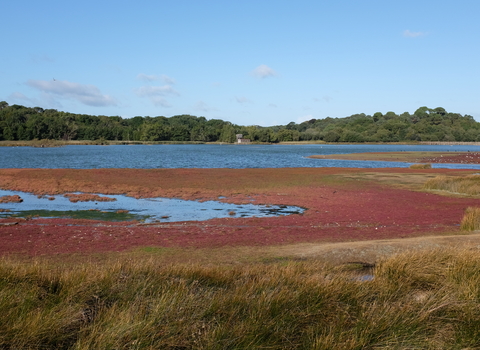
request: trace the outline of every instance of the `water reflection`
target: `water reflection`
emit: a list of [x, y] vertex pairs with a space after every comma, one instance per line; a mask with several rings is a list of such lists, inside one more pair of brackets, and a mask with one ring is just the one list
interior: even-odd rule
[[0, 197], [18, 195], [24, 200], [20, 203], [0, 203], [0, 217], [20, 216], [61, 217], [67, 217], [122, 221], [123, 220], [141, 220], [148, 222], [201, 221], [215, 218], [236, 217], [269, 217], [303, 213], [303, 208], [292, 206], [275, 206], [248, 204], [237, 205], [213, 201], [207, 201], [203, 202], [164, 198], [146, 198], [138, 199], [121, 195], [100, 195], [115, 200], [113, 201], [93, 201], [72, 203], [68, 198], [61, 195], [40, 197], [29, 193], [14, 191], [0, 190]]

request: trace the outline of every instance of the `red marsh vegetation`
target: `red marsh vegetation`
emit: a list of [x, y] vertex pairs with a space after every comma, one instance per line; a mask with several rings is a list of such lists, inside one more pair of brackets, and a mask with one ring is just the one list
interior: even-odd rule
[[16, 195], [7, 195], [5, 196], [1, 196], [0, 199], [0, 203], [19, 203], [23, 202], [23, 200], [20, 196]]
[[305, 242], [338, 242], [407, 237], [457, 232], [466, 207], [478, 206], [479, 199], [467, 197], [450, 197], [433, 192], [421, 191], [424, 182], [437, 175], [467, 175], [473, 172], [464, 170], [432, 169], [417, 170], [402, 168], [379, 169], [325, 168], [283, 168], [279, 169], [64, 169], [0, 169], [0, 188], [30, 192], [40, 195], [48, 195], [76, 192], [114, 194], [125, 194], [136, 197], [164, 197], [203, 200], [216, 200], [239, 204], [245, 203], [300, 206], [307, 209], [303, 214], [268, 218], [242, 218], [232, 217], [198, 222], [194, 221], [148, 224], [129, 222], [118, 223], [67, 219], [0, 219], [0, 254], [16, 253], [34, 255], [80, 252], [86, 253], [129, 250], [141, 246], [176, 247], [210, 247], [275, 245]]
[[378, 161], [408, 162], [409, 163], [446, 163], [469, 164], [480, 164], [480, 152], [447, 152], [425, 151], [414, 151], [408, 152], [375, 152], [359, 153], [343, 154], [321, 155], [314, 155], [310, 158], [325, 159], [363, 160]]
[[63, 196], [70, 199], [68, 200], [73, 203], [77, 202], [81, 202], [94, 201], [101, 202], [116, 201], [116, 199], [114, 198], [104, 196], [100, 196], [95, 194], [85, 193], [78, 193], [80, 194], [72, 193], [68, 193]]

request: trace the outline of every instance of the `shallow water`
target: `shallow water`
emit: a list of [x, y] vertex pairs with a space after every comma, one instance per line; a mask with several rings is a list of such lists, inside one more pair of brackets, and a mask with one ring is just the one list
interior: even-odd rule
[[[203, 202], [164, 198], [146, 198], [138, 199], [121, 195], [101, 195], [117, 200], [108, 202], [95, 201], [71, 203], [68, 198], [61, 195], [40, 197], [26, 192], [0, 190], [0, 197], [8, 195], [19, 195], [24, 201], [20, 203], [0, 203], [0, 209], [9, 210], [9, 212], [0, 212], [0, 217], [19, 216], [62, 217], [85, 218], [89, 219], [121, 221], [126, 220], [139, 220], [148, 222], [201, 221], [215, 218], [236, 217], [269, 217], [303, 213], [304, 209], [299, 207], [289, 206], [272, 206], [249, 204], [236, 205], [214, 201], [207, 201]], [[128, 213], [116, 212], [128, 209]], [[55, 198], [54, 201], [48, 198]]]
[[[358, 167], [363, 168], [386, 167], [409, 167], [412, 163], [369, 161], [361, 161], [318, 159], [311, 159], [306, 157], [313, 155], [343, 154], [350, 153], [373, 152], [422, 151], [480, 151], [480, 146], [377, 145], [226, 145], [124, 145], [102, 146], [69, 146], [54, 148], [13, 147], [0, 147], [0, 168], [75, 168], [79, 169], [102, 168], [137, 168], [141, 169], [160, 168], [272, 168], [295, 167]], [[433, 168], [447, 168], [480, 169], [480, 165], [458, 164], [433, 164]]]

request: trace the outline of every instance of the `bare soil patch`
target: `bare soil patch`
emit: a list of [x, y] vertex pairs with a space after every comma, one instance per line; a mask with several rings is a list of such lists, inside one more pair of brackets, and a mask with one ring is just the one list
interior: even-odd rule
[[480, 249], [480, 233], [476, 233], [467, 235], [453, 235], [427, 236], [397, 239], [375, 240], [351, 242], [327, 243], [303, 243], [292, 245], [281, 246], [275, 248], [278, 255], [301, 259], [309, 259], [311, 258], [323, 260], [335, 264], [346, 264], [354, 262], [364, 262], [369, 264], [373, 264], [387, 257], [406, 251], [414, 251], [440, 249], [448, 249], [453, 248], [469, 250], [476, 250]]
[[[124, 193], [137, 197], [167, 197], [203, 200], [219, 200], [236, 204], [247, 203], [300, 206], [308, 209], [303, 214], [269, 218], [224, 218], [200, 222], [192, 221], [146, 225], [133, 222], [119, 223], [66, 219], [2, 219], [1, 223], [17, 222], [17, 225], [0, 225], [0, 254], [24, 254], [31, 255], [109, 252], [126, 251], [145, 246], [207, 248], [250, 246], [285, 246], [293, 244], [310, 244], [408, 238], [430, 235], [458, 234], [460, 222], [466, 207], [480, 205], [479, 198], [451, 197], [418, 191], [421, 179], [438, 174], [469, 174], [473, 171], [440, 169], [413, 170], [409, 169], [360, 169], [328, 168], [286, 168], [282, 169], [158, 169], [150, 170], [128, 169], [0, 169], [0, 187], [4, 189], [26, 191], [41, 195], [75, 192], [114, 194]], [[395, 185], [403, 181], [402, 186]]]

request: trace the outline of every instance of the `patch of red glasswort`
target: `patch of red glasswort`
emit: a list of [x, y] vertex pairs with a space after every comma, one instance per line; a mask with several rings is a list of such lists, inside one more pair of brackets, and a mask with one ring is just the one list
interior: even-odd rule
[[103, 202], [116, 201], [116, 199], [114, 198], [103, 196], [98, 195], [94, 194], [84, 193], [75, 194], [71, 193], [66, 193], [68, 194], [64, 194], [64, 197], [69, 198], [69, 201], [74, 203], [77, 202], [85, 202], [92, 201]]
[[480, 164], [480, 152], [469, 152], [455, 155], [443, 155], [440, 157], [427, 157], [423, 159], [424, 162], [441, 163], [447, 163], [470, 164]]
[[[307, 208], [304, 214], [267, 218], [227, 218], [196, 222], [184, 222], [149, 224], [100, 222], [83, 220], [55, 219], [17, 220], [18, 225], [0, 226], [0, 254], [19, 253], [31, 255], [70, 253], [89, 253], [127, 250], [142, 246], [177, 247], [214, 247], [244, 245], [269, 245], [326, 241], [346, 241], [408, 237], [457, 231], [465, 207], [479, 205], [478, 199], [452, 198], [433, 194], [394, 188], [372, 182], [355, 183], [330, 177], [336, 173], [355, 172], [351, 170], [285, 169], [221, 171], [217, 169], [188, 170], [182, 169], [164, 172], [134, 171], [138, 175], [146, 174], [143, 187], [137, 187], [139, 193], [175, 193], [187, 198], [217, 199], [219, 195], [229, 195], [221, 201], [236, 203], [252, 202], [258, 204], [294, 205]], [[120, 170], [110, 170], [115, 188], [122, 190], [121, 179], [132, 192], [134, 187], [125, 174], [119, 175]], [[158, 182], [153, 175], [165, 174], [171, 175], [170, 180], [163, 179], [161, 190], [152, 188]], [[388, 172], [409, 173], [408, 169], [381, 169]], [[236, 175], [223, 180], [218, 174]], [[104, 182], [105, 187], [113, 186], [111, 182]], [[88, 182], [78, 186], [90, 187]], [[258, 181], [250, 183], [256, 176]], [[188, 184], [183, 188], [179, 185]]]

